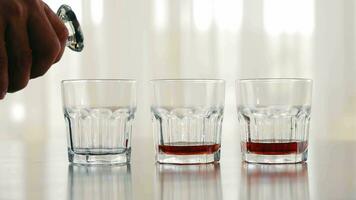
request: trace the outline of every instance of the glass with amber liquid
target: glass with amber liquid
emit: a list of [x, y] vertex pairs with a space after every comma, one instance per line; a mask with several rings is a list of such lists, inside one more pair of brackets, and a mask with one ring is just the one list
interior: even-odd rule
[[311, 109], [312, 85], [312, 81], [308, 79], [246, 79], [237, 81], [238, 116], [240, 128], [241, 140], [241, 147], [243, 160], [254, 163], [295, 163], [307, 161], [308, 140]]
[[159, 163], [186, 164], [205, 163], [218, 162], [220, 158], [221, 136], [221, 127], [223, 119], [225, 82], [221, 80], [178, 79], [172, 79], [168, 80], [152, 80], [154, 97], [153, 103], [151, 108], [156, 146], [156, 159]]

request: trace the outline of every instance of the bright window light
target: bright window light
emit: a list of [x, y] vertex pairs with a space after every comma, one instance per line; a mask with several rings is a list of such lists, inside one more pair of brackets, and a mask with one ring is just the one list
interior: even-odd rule
[[92, 20], [95, 25], [100, 25], [101, 21], [102, 23], [103, 17], [103, 0], [94, 0], [90, 1], [91, 3], [91, 14]]
[[16, 103], [12, 105], [10, 113], [11, 113], [11, 119], [15, 122], [20, 122], [24, 120], [26, 114], [24, 105], [19, 103]]
[[167, 25], [168, 17], [168, 13], [167, 8], [168, 10], [167, 0], [155, 0], [154, 7], [154, 25], [156, 29], [156, 30], [160, 31], [165, 29]]
[[215, 3], [215, 9], [216, 7], [215, 15], [217, 26], [223, 30], [225, 30], [235, 32], [239, 29], [241, 25], [242, 11], [242, 0], [216, 0]]
[[314, 5], [312, 0], [265, 0], [264, 3], [264, 23], [265, 29], [269, 34], [276, 35], [284, 33], [290, 34], [297, 33], [308, 35], [312, 33], [314, 28]]
[[204, 31], [202, 32], [209, 30], [211, 26], [213, 17], [213, 1], [211, 0], [194, 0], [193, 3], [193, 16], [194, 24], [198, 31]]

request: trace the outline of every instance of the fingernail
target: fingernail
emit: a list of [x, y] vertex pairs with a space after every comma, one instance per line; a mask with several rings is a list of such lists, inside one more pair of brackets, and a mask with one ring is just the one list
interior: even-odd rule
[[5, 92], [2, 92], [0, 96], [0, 100], [3, 99], [4, 99], [5, 95], [6, 97], [7, 91], [3, 91]]

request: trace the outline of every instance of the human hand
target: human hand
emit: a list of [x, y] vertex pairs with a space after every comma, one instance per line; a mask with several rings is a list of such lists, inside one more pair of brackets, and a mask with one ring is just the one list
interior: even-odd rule
[[4, 98], [7, 92], [15, 92], [25, 88], [30, 80], [38, 77], [44, 75], [53, 64], [59, 61], [63, 54], [68, 36], [68, 32], [65, 26], [52, 10], [41, 0], [0, 0], [0, 99]]

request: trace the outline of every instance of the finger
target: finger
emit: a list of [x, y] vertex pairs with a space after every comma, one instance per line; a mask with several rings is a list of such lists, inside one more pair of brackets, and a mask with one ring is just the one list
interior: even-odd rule
[[8, 86], [8, 63], [6, 47], [5, 42], [5, 33], [4, 35], [6, 28], [5, 23], [0, 22], [0, 99], [3, 99], [5, 96], [7, 92]]
[[45, 11], [48, 18], [52, 26], [52, 27], [56, 33], [57, 36], [61, 46], [61, 49], [59, 54], [57, 57], [55, 62], [58, 62], [61, 58], [64, 52], [66, 45], [68, 37], [68, 31], [65, 25], [64, 24], [54, 12], [50, 9], [48, 5], [43, 2]]
[[29, 43], [26, 21], [23, 19], [18, 19], [18, 20], [10, 22], [7, 28], [6, 35], [7, 46], [8, 58], [8, 66], [9, 81], [8, 92], [15, 92], [20, 90], [26, 87], [30, 79], [31, 68], [32, 62], [32, 55]]
[[43, 4], [38, 6], [37, 11], [31, 12], [29, 17], [28, 26], [30, 45], [32, 49], [33, 60], [31, 72], [31, 78], [35, 78], [41, 76], [47, 72], [50, 67], [56, 60], [61, 50], [61, 46], [55, 31], [52, 27], [44, 10]]

